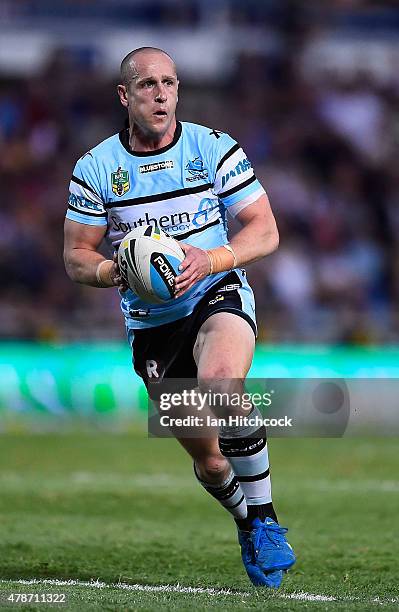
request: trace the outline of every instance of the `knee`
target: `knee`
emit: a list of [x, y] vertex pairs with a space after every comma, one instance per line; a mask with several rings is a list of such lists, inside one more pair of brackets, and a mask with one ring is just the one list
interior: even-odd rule
[[199, 374], [198, 379], [198, 385], [201, 392], [205, 394], [210, 394], [210, 409], [228, 407], [232, 398], [241, 396], [244, 391], [244, 378], [238, 377], [227, 367], [221, 365], [212, 370], [210, 369]]
[[199, 382], [207, 383], [216, 382], [221, 383], [230, 381], [238, 377], [237, 368], [234, 368], [231, 364], [225, 363], [216, 363], [218, 364], [213, 364], [201, 369], [198, 374]]
[[195, 467], [197, 474], [201, 480], [210, 483], [219, 483], [225, 478], [230, 470], [230, 467], [226, 459], [221, 455], [210, 455], [195, 461]]

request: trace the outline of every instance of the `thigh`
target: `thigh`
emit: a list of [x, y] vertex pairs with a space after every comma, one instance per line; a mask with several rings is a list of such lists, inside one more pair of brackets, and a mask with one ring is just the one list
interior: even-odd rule
[[197, 332], [194, 344], [194, 357], [198, 370], [198, 379], [215, 378], [245, 378], [251, 364], [254, 352], [256, 333], [255, 306], [253, 293], [248, 283], [244, 270], [234, 270], [228, 274], [208, 292], [199, 309], [197, 323]]
[[193, 344], [189, 335], [190, 324], [189, 317], [172, 323], [148, 329], [131, 330], [128, 337], [132, 347], [134, 369], [143, 380], [152, 399], [157, 399], [164, 386], [166, 391], [170, 390], [166, 382], [169, 378], [175, 381], [177, 391], [186, 387], [184, 381], [194, 380], [192, 386], [196, 386], [197, 369], [192, 350]]
[[246, 320], [236, 314], [229, 312], [217, 312], [208, 318], [200, 328], [194, 348], [194, 357], [197, 364], [199, 379], [226, 378], [241, 379], [245, 378], [251, 366], [255, 347], [255, 336], [252, 328]]
[[[205, 320], [198, 333], [194, 348], [194, 356], [198, 369], [198, 379], [203, 378], [223, 377], [228, 378], [244, 379], [252, 363], [255, 345], [255, 337], [253, 328], [246, 319], [230, 312], [217, 312]], [[180, 443], [196, 462], [200, 464], [204, 461], [211, 458], [217, 460], [224, 461], [219, 448], [217, 433], [209, 437], [199, 438], [188, 438], [176, 436]], [[203, 414], [213, 414], [208, 406]]]

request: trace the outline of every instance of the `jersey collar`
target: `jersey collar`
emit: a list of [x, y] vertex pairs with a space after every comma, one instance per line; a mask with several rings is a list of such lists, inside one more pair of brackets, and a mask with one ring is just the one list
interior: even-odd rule
[[128, 153], [136, 157], [142, 157], [155, 156], [163, 153], [167, 151], [173, 147], [178, 141], [181, 135], [182, 131], [182, 125], [178, 120], [176, 123], [176, 127], [173, 139], [169, 144], [159, 149], [153, 151], [137, 152], [132, 150], [129, 145], [129, 128], [128, 124], [123, 130], [119, 132], [119, 138], [122, 145]]

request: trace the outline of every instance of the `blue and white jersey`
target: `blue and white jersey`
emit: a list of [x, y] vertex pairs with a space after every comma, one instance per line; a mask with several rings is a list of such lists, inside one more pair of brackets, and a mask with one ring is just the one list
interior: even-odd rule
[[[129, 132], [127, 128], [105, 140], [78, 160], [72, 177], [66, 217], [79, 223], [106, 227], [105, 239], [112, 250], [116, 250], [126, 233], [138, 226], [149, 224], [157, 225], [173, 238], [203, 249], [215, 248], [228, 242], [226, 219], [227, 210], [233, 216], [258, 199], [264, 192], [243, 150], [229, 135], [203, 126], [178, 121], [173, 140], [170, 144], [153, 152], [133, 152], [129, 146]], [[131, 329], [158, 326], [189, 315], [206, 291], [227, 273], [223, 272], [203, 279], [181, 297], [161, 305], [147, 305], [129, 290], [121, 295], [121, 307], [126, 319], [127, 327]]]

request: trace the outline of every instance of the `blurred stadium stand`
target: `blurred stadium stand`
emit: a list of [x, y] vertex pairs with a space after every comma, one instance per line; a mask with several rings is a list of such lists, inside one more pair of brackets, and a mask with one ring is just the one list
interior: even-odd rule
[[270, 342], [337, 343], [395, 343], [399, 337], [397, 302], [399, 295], [399, 73], [399, 3], [346, 0], [328, 2], [207, 0], [134, 1], [120, 0], [2, 0], [0, 7], [0, 267], [2, 286], [0, 298], [0, 336], [4, 339], [67, 340], [123, 338], [124, 331], [116, 293], [74, 285], [66, 276], [62, 260], [62, 234], [69, 178], [75, 162], [85, 151], [121, 128], [124, 116], [116, 95], [118, 62], [127, 51], [144, 43], [163, 47], [175, 57], [182, 78], [178, 117], [227, 131], [243, 145], [270, 197], [281, 233], [280, 248], [274, 255], [250, 267], [249, 274], [256, 293], [261, 340]]

